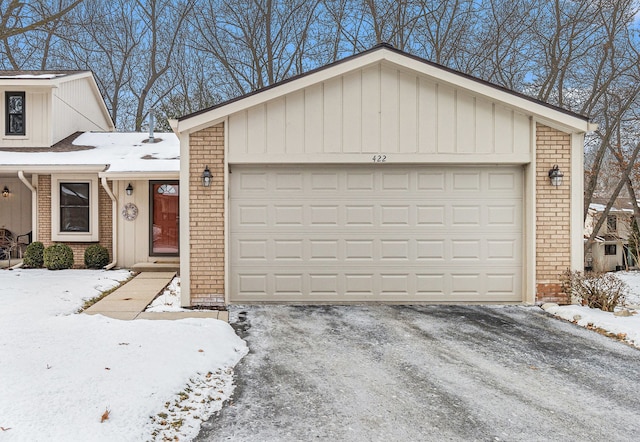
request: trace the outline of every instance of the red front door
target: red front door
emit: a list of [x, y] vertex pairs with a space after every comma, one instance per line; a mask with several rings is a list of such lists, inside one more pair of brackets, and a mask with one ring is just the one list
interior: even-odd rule
[[151, 182], [150, 190], [151, 192], [151, 229], [152, 233], [151, 238], [151, 255], [170, 255], [177, 256], [179, 252], [179, 183], [176, 181], [167, 181], [165, 182]]

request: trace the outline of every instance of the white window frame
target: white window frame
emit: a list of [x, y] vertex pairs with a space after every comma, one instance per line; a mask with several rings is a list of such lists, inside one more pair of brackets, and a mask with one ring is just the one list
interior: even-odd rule
[[[97, 175], [91, 175], [76, 174], [72, 175], [51, 175], [51, 226], [52, 230], [51, 235], [53, 241], [76, 242], [95, 242], [99, 241], [99, 208], [98, 197], [99, 183]], [[64, 232], [60, 230], [60, 183], [89, 183], [89, 232]]]

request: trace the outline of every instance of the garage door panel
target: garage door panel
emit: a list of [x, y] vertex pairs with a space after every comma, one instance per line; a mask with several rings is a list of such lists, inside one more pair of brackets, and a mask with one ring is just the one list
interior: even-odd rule
[[234, 168], [231, 178], [230, 231], [231, 302], [272, 301], [295, 302], [385, 301], [396, 302], [502, 302], [522, 300], [522, 171], [518, 167], [490, 168], [441, 167], [437, 171], [425, 166], [417, 167], [383, 165], [384, 169], [332, 166], [323, 166], [322, 170], [270, 167], [246, 166]]

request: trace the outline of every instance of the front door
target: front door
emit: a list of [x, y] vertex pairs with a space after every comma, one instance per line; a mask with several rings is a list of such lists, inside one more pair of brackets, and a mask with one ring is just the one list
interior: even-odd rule
[[151, 227], [150, 255], [155, 256], [178, 256], [179, 252], [179, 185], [178, 181], [152, 181], [150, 184], [151, 218]]

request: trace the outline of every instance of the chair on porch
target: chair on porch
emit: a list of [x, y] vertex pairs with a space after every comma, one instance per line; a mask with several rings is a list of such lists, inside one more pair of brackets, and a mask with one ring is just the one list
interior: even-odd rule
[[0, 228], [0, 260], [11, 260], [11, 253], [16, 249], [17, 245], [16, 241], [12, 232], [4, 228]]
[[21, 259], [23, 256], [27, 246], [32, 243], [32, 231], [29, 232], [18, 236], [16, 238], [17, 248], [16, 246], [17, 253], [17, 257]]

